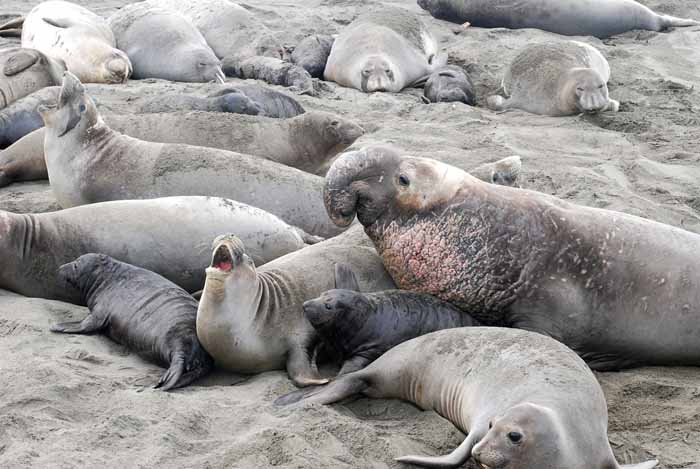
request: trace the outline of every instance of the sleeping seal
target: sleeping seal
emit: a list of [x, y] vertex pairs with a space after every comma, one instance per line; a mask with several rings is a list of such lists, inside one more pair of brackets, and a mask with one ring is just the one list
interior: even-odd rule
[[51, 326], [51, 331], [55, 332], [77, 334], [104, 333], [116, 342], [168, 369], [155, 386], [164, 391], [186, 386], [210, 372], [213, 367], [213, 360], [200, 344], [196, 334], [196, 318], [198, 303], [189, 293], [159, 275], [147, 270], [124, 263], [102, 254], [91, 253], [82, 256], [70, 263], [61, 266], [58, 274], [60, 279], [80, 291], [81, 303], [86, 304], [91, 312], [82, 321], [62, 323]]
[[657, 461], [621, 466], [617, 463], [607, 437], [608, 415], [605, 397], [594, 375], [582, 360], [560, 342], [536, 333], [505, 328], [467, 327], [434, 332], [405, 342], [388, 351], [365, 369], [345, 375], [325, 386], [296, 391], [278, 399], [275, 403], [282, 405], [299, 402], [330, 404], [360, 393], [373, 398], [397, 398], [412, 402], [422, 409], [435, 411], [459, 428], [467, 437], [451, 454], [439, 457], [407, 456], [396, 458], [400, 462], [430, 467], [456, 468], [472, 459], [484, 468], [523, 469], [649, 469], [658, 465]]
[[311, 35], [302, 40], [294, 49], [290, 58], [291, 62], [303, 68], [314, 78], [322, 78], [331, 49], [335, 39], [330, 35]]
[[34, 92], [46, 87], [60, 85], [62, 76], [65, 71], [65, 64], [60, 60], [53, 59], [35, 49], [15, 48], [0, 49], [0, 109], [4, 108], [14, 102]]
[[476, 101], [474, 86], [471, 79], [467, 73], [460, 67], [452, 65], [448, 65], [437, 70], [430, 75], [425, 84], [424, 89], [423, 101], [427, 103], [452, 102], [462, 102], [469, 105], [474, 105]]

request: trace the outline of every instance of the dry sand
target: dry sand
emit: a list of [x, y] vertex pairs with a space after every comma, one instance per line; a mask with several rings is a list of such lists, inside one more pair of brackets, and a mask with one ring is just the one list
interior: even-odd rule
[[[462, 435], [441, 417], [398, 401], [360, 399], [349, 404], [292, 411], [271, 406], [272, 399], [293, 388], [283, 372], [271, 372], [248, 378], [219, 373], [194, 386], [168, 394], [150, 389], [162, 371], [103, 337], [64, 336], [48, 333], [50, 323], [83, 316], [87, 310], [64, 303], [32, 299], [1, 292], [0, 309], [0, 467], [192, 467], [377, 468], [400, 467], [391, 458], [410, 452], [437, 454], [448, 452], [460, 443]], [[304, 107], [335, 112], [356, 119], [370, 132], [358, 142], [390, 141], [417, 155], [438, 158], [466, 169], [516, 153], [524, 158], [524, 186], [586, 205], [619, 210], [700, 232], [700, 116], [700, 27], [664, 33], [632, 32], [610, 39], [578, 38], [599, 48], [608, 57], [612, 70], [610, 94], [621, 102], [621, 112], [590, 117], [546, 118], [515, 111], [500, 114], [460, 104], [423, 105], [416, 89], [397, 95], [380, 93], [369, 95], [327, 84], [319, 97], [299, 97]], [[700, 468], [700, 368], [647, 368], [630, 371], [598, 374], [610, 406], [610, 439], [619, 461], [630, 463], [657, 457], [663, 468]], [[554, 35], [535, 30], [467, 29], [430, 18], [412, 0], [388, 2], [420, 13], [450, 52], [450, 62], [466, 67], [476, 81], [481, 107], [487, 93], [497, 89], [504, 66], [525, 44], [556, 39]], [[359, 13], [380, 3], [369, 0], [260, 0], [248, 4], [286, 42], [293, 44], [310, 33], [336, 33]], [[173, 90], [206, 91], [215, 85], [179, 84], [147, 79], [120, 87], [88, 87], [103, 107], [116, 112], [127, 112], [142, 99]], [[43, 211], [57, 208], [46, 183], [14, 185], [0, 191], [0, 208], [16, 211]], [[698, 0], [643, 0], [659, 12], [700, 19]], [[2, 0], [0, 16], [27, 13], [34, 3], [24, 0]], [[85, 1], [78, 2], [105, 16], [128, 0]], [[0, 47], [17, 41], [0, 40]]]

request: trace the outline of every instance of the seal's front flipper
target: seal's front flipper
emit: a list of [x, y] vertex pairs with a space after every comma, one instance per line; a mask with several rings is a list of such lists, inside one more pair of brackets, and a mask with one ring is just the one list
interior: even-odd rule
[[472, 431], [468, 437], [451, 453], [448, 455], [436, 457], [420, 456], [411, 455], [395, 458], [396, 461], [408, 464], [412, 464], [426, 467], [443, 468], [455, 468], [461, 466], [470, 458], [472, 449], [477, 441]]
[[21, 37], [22, 26], [26, 17], [20, 16], [9, 21], [1, 25], [0, 26], [0, 37]]
[[623, 469], [650, 469], [656, 467], [658, 464], [658, 460], [652, 460], [642, 463], [625, 465], [619, 466]]
[[605, 111], [612, 112], [618, 112], [619, 110], [620, 105], [619, 101], [614, 100], [610, 99], [607, 106], [606, 105]]
[[160, 389], [164, 392], [177, 387], [183, 386], [188, 383], [178, 383], [183, 375], [184, 367], [185, 369], [184, 358], [179, 356], [173, 360], [169, 368], [154, 387], [156, 389]]
[[360, 292], [359, 282], [351, 267], [347, 264], [343, 263], [335, 263], [335, 288], [355, 291]]
[[0, 170], [0, 188], [5, 187], [11, 184], [13, 181], [1, 168]]
[[509, 108], [509, 101], [501, 96], [497, 95], [492, 95], [487, 98], [487, 104], [488, 108], [494, 111], [503, 111]]
[[40, 59], [36, 52], [21, 49], [14, 53], [6, 62], [3, 69], [3, 74], [6, 76], [13, 76], [27, 69], [33, 65]]
[[103, 322], [98, 320], [95, 315], [91, 313], [86, 318], [81, 321], [68, 322], [55, 324], [49, 328], [53, 332], [75, 334], [87, 334], [97, 332], [104, 327]]
[[366, 389], [368, 385], [366, 381], [357, 375], [359, 373], [353, 373], [345, 376], [324, 386], [319, 386], [312, 388], [298, 390], [280, 397], [274, 401], [274, 405], [280, 406], [284, 406], [296, 403], [302, 401], [306, 403], [317, 403], [325, 405], [340, 401], [346, 398], [359, 393]]
[[358, 355], [356, 355], [350, 359], [345, 361], [342, 366], [337, 376], [339, 377], [362, 369], [374, 360]]
[[288, 375], [297, 387], [304, 387], [314, 385], [326, 384], [329, 380], [320, 377], [317, 372], [312, 366], [306, 347], [300, 346], [294, 346], [290, 351], [286, 366]]

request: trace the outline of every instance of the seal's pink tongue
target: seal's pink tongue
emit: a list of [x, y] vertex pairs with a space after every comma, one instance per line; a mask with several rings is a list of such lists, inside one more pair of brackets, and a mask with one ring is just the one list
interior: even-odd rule
[[232, 262], [228, 261], [227, 262], [225, 261], [226, 262], [221, 262], [215, 265], [215, 269], [216, 268], [220, 270], [228, 272], [232, 270]]
[[212, 266], [213, 267], [222, 271], [229, 272], [233, 269], [233, 260], [230, 254], [229, 248], [225, 245], [221, 245], [216, 251], [213, 259]]

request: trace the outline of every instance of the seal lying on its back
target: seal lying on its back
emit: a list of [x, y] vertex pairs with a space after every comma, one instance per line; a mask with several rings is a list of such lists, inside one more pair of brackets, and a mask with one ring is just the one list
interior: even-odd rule
[[520, 0], [516, 2], [512, 0], [417, 0], [418, 5], [436, 18], [461, 24], [467, 22], [476, 27], [494, 28], [501, 27], [513, 29], [534, 28], [570, 36], [583, 36], [588, 35], [604, 38], [635, 29], [661, 31], [669, 28], [700, 25], [698, 21], [657, 14], [638, 2], [631, 0]]
[[433, 72], [427, 80], [424, 87], [424, 102], [428, 103], [451, 102], [462, 102], [469, 105], [474, 105], [476, 101], [475, 96], [474, 86], [468, 74], [460, 67], [452, 65], [448, 65]]
[[291, 55], [291, 62], [302, 67], [314, 78], [323, 78], [325, 67], [333, 44], [335, 40], [333, 36], [327, 35], [312, 35], [301, 41], [294, 49]]
[[605, 111], [618, 112], [619, 102], [609, 98], [607, 85], [610, 75], [610, 69], [607, 61], [597, 49], [587, 44], [575, 41], [539, 44], [528, 46], [518, 54], [509, 67], [502, 82], [502, 87], [509, 100], [498, 96], [488, 97], [488, 106], [494, 110], [516, 108], [537, 114], [553, 116], [562, 116], [583, 113], [593, 113]]
[[373, 293], [360, 293], [360, 287], [351, 269], [340, 263], [336, 267], [336, 289], [326, 291], [318, 298], [306, 301], [303, 306], [305, 316], [315, 329], [322, 343], [337, 352], [344, 362], [338, 376], [362, 369], [392, 347], [415, 337], [439, 330], [458, 327], [475, 326], [480, 324], [467, 314], [449, 304], [429, 295], [399, 290], [389, 290]]
[[250, 254], [259, 265], [305, 246], [305, 241], [312, 242], [317, 240], [261, 210], [229, 200], [210, 197], [171, 197], [159, 199], [108, 202], [41, 214], [17, 214], [0, 211], [0, 257], [2, 264], [0, 271], [0, 287], [27, 296], [61, 300], [79, 304], [79, 294], [57, 283], [56, 274], [59, 266], [87, 253], [98, 252], [158, 273], [190, 292], [197, 291], [203, 287], [206, 267], [210, 259], [208, 248], [213, 238], [223, 232], [233, 232], [246, 242]]
[[524, 328], [554, 337], [579, 353], [596, 370], [606, 370], [643, 365], [700, 365], [700, 275], [700, 259], [691, 253], [700, 252], [700, 235], [619, 212], [579, 206], [543, 193], [485, 184], [459, 169], [433, 160], [403, 156], [389, 148], [373, 147], [339, 156], [327, 174], [324, 197], [330, 217], [341, 226], [347, 226], [357, 215], [399, 288], [434, 295], [470, 313], [484, 324]]
[[648, 469], [657, 466], [657, 461], [621, 466], [617, 463], [607, 437], [608, 415], [605, 397], [595, 377], [583, 361], [564, 345], [540, 334], [503, 328], [467, 327], [434, 332], [398, 345], [364, 369], [344, 376], [323, 387], [296, 391], [278, 399], [275, 403], [283, 405], [298, 402], [330, 404], [360, 393], [373, 398], [398, 398], [413, 402], [422, 409], [436, 411], [469, 436], [451, 454], [441, 457], [407, 456], [396, 458], [401, 462], [431, 467], [458, 467], [472, 458], [484, 468], [523, 469], [620, 469]]
[[52, 86], [41, 89], [16, 101], [4, 109], [0, 110], [0, 149], [8, 147], [23, 137], [44, 125], [43, 120], [38, 110], [39, 106], [57, 102], [61, 87], [57, 86]]
[[343, 30], [333, 44], [324, 73], [325, 80], [333, 81], [343, 86], [354, 88], [366, 92], [385, 91], [398, 92], [426, 78], [432, 72], [446, 63], [447, 55], [439, 53], [437, 41], [417, 16], [403, 9], [385, 7], [381, 10], [365, 13], [356, 19]]
[[86, 254], [60, 268], [58, 277], [80, 291], [81, 302], [88, 306], [90, 313], [83, 321], [56, 324], [50, 328], [54, 332], [81, 334], [103, 332], [115, 341], [168, 369], [155, 387], [164, 391], [188, 385], [211, 371], [213, 367], [213, 360], [200, 344], [196, 334], [196, 318], [198, 303], [191, 295], [176, 285], [157, 274], [116, 260], [106, 255]]
[[51, 58], [34, 49], [16, 48], [0, 49], [0, 109], [4, 108], [10, 104], [38, 90], [51, 86], [60, 85], [62, 76], [66, 69], [63, 61]]
[[360, 227], [355, 227], [336, 237], [302, 250], [297, 256], [287, 256], [257, 269], [250, 260], [243, 244], [236, 236], [223, 236], [215, 240], [211, 267], [206, 270], [207, 277], [197, 316], [197, 334], [204, 348], [212, 355], [219, 366], [236, 372], [255, 373], [286, 368], [291, 379], [299, 386], [323, 383], [311, 365], [309, 355], [316, 342], [314, 329], [304, 316], [302, 309], [303, 302], [334, 286], [334, 263], [348, 264], [359, 276], [364, 289], [370, 291], [393, 288], [393, 283], [385, 271], [380, 260]]
[[131, 4], [121, 8], [109, 18], [109, 24], [114, 33], [117, 47], [127, 53], [133, 65], [133, 79], [156, 78], [174, 81], [195, 82], [225, 81], [220, 62], [199, 31], [188, 19], [175, 11], [157, 7], [146, 2]]
[[69, 70], [86, 83], [125, 83], [132, 72], [132, 65], [126, 54], [117, 48], [113, 33], [104, 19], [81, 6], [68, 2], [57, 0], [50, 0], [39, 4], [32, 9], [24, 21], [22, 29], [22, 47], [36, 49], [52, 58], [63, 60]]

